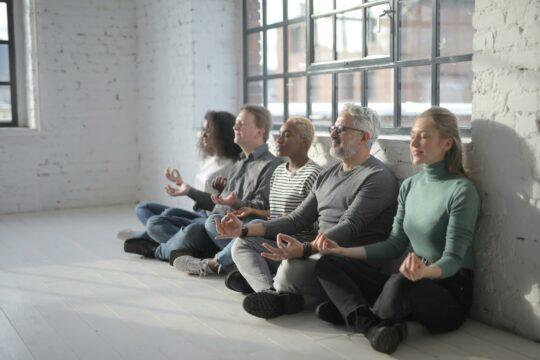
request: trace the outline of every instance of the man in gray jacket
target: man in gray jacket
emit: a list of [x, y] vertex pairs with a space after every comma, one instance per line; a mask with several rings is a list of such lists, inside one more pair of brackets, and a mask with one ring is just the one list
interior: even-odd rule
[[384, 240], [389, 234], [397, 203], [398, 183], [391, 171], [379, 160], [370, 155], [371, 144], [376, 140], [380, 127], [377, 114], [370, 109], [347, 103], [341, 112], [334, 126], [330, 127], [332, 143], [331, 154], [341, 161], [322, 172], [308, 196], [296, 210], [284, 217], [243, 227], [240, 221], [231, 213], [215, 225], [222, 236], [238, 236], [232, 248], [232, 255], [238, 270], [227, 277], [226, 284], [230, 289], [243, 292], [256, 291], [244, 299], [243, 308], [251, 314], [263, 318], [272, 318], [283, 314], [301, 311], [304, 302], [303, 295], [322, 297], [324, 292], [314, 276], [317, 248], [309, 242], [302, 243], [290, 236], [312, 226], [318, 220], [319, 230], [317, 237], [325, 237], [347, 247], [360, 246]]
[[[268, 209], [270, 181], [274, 169], [282, 162], [270, 153], [266, 144], [272, 125], [270, 112], [264, 107], [252, 105], [246, 105], [241, 110], [234, 125], [235, 141], [242, 149], [241, 159], [234, 164], [227, 177], [227, 182], [223, 191], [219, 197], [193, 188], [186, 184], [181, 184], [185, 187], [182, 191], [195, 201], [197, 208], [212, 211], [212, 215], [219, 214], [224, 214], [229, 210], [234, 210], [245, 206], [261, 209]], [[147, 257], [173, 261], [175, 257], [188, 254], [198, 258], [205, 258], [213, 256], [219, 249], [208, 235], [205, 228], [204, 221], [195, 221], [184, 227], [175, 227], [170, 221], [169, 217], [157, 215], [149, 219], [147, 225], [147, 231], [154, 239], [163, 239], [160, 243], [145, 239], [135, 239], [126, 241], [123, 248], [126, 252], [139, 254]], [[214, 269], [201, 268], [201, 271], [214, 271]]]

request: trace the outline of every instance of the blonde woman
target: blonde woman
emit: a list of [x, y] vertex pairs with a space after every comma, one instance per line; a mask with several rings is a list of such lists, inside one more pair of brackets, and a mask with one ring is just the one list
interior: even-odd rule
[[[344, 248], [327, 239], [322, 239], [314, 244], [324, 256], [316, 264], [316, 275], [329, 300], [317, 306], [317, 315], [323, 320], [333, 323], [346, 323], [352, 330], [365, 334], [374, 349], [386, 353], [393, 353], [407, 334], [405, 319], [416, 320], [433, 333], [450, 331], [458, 328], [465, 320], [472, 302], [472, 252], [471, 247], [479, 206], [479, 199], [476, 189], [466, 176], [462, 164], [461, 146], [456, 117], [449, 110], [439, 107], [432, 107], [417, 117], [411, 131], [410, 152], [413, 165], [424, 164], [423, 171], [405, 180], [400, 189], [398, 200], [398, 209], [390, 236], [386, 241], [361, 247]], [[389, 276], [368, 265], [364, 260], [381, 261], [401, 257], [410, 243], [412, 249], [401, 265], [398, 273]]]

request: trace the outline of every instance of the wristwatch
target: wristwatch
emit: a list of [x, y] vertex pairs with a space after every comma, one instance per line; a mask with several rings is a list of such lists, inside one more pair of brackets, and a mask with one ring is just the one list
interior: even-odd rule
[[241, 234], [242, 239], [243, 237], [247, 237], [248, 233], [248, 227], [244, 225], [243, 227], [242, 225]]

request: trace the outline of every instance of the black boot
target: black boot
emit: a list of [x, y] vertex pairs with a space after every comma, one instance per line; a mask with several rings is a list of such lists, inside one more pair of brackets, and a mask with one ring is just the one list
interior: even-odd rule
[[299, 312], [303, 309], [304, 301], [303, 296], [299, 294], [287, 293], [280, 293], [270, 290], [251, 294], [244, 298], [243, 305], [244, 310], [254, 316], [267, 319], [274, 318], [286, 314], [291, 314]]
[[247, 281], [238, 270], [234, 270], [227, 275], [225, 279], [225, 286], [231, 290], [245, 294], [250, 294], [254, 292], [254, 291]]
[[155, 258], [154, 252], [158, 246], [156, 242], [146, 239], [129, 239], [124, 242], [124, 251], [128, 253], [132, 253], [141, 255], [148, 258]]
[[406, 339], [408, 332], [407, 324], [403, 321], [383, 320], [378, 324], [370, 328], [367, 333], [366, 336], [370, 342], [371, 346], [376, 350], [383, 353], [390, 354], [396, 350], [400, 342]]
[[317, 307], [315, 311], [317, 316], [322, 320], [333, 324], [340, 325], [345, 324], [345, 320], [339, 311], [334, 304], [330, 301], [321, 302]]

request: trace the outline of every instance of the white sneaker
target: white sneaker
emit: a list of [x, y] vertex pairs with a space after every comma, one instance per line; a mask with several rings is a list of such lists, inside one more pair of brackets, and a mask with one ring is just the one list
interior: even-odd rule
[[173, 266], [178, 270], [186, 273], [192, 275], [206, 276], [210, 274], [220, 274], [221, 266], [218, 267], [218, 271], [216, 272], [211, 269], [208, 262], [212, 259], [200, 259], [187, 255], [177, 257], [174, 261]]
[[117, 235], [117, 238], [120, 240], [125, 241], [134, 237], [140, 231], [138, 231], [131, 229], [124, 229], [120, 231], [119, 231]]

